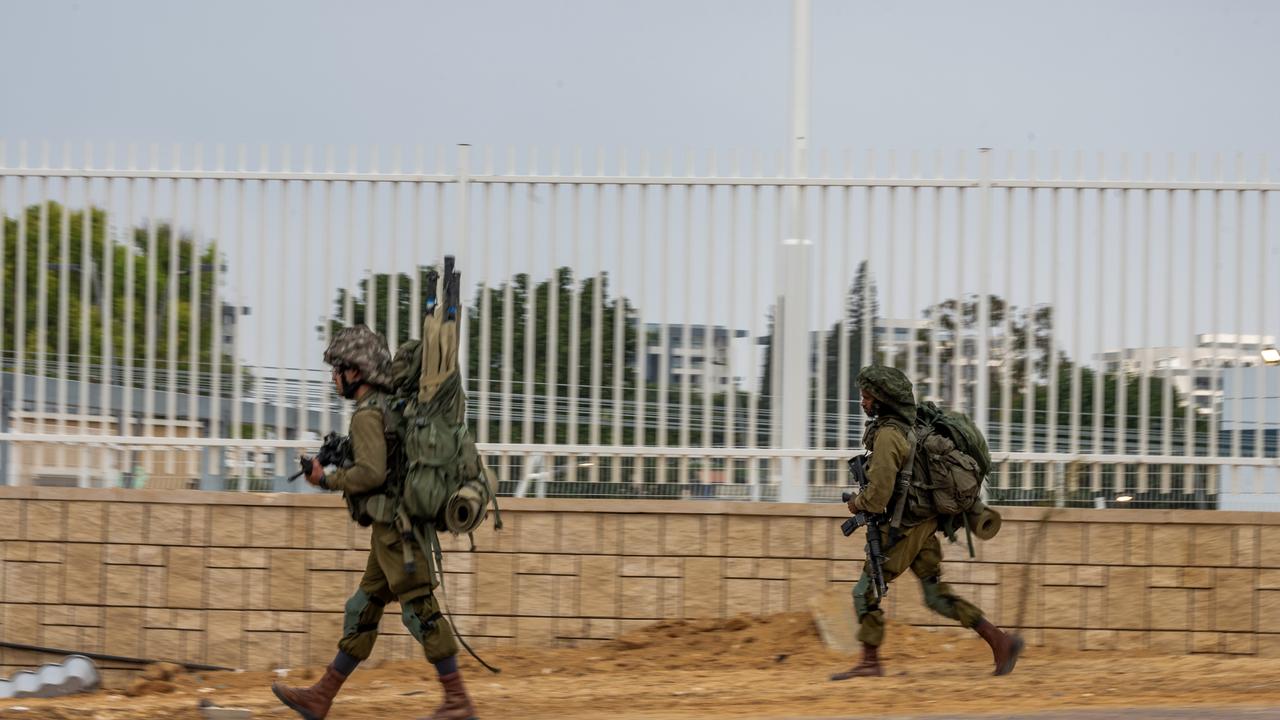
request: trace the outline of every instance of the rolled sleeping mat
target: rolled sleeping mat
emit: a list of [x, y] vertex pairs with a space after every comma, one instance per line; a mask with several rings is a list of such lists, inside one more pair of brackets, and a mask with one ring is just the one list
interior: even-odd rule
[[1002, 525], [1002, 518], [999, 513], [983, 504], [978, 504], [965, 516], [974, 536], [982, 540], [990, 540], [997, 535]]
[[455, 534], [464, 534], [473, 532], [485, 520], [488, 497], [484, 487], [478, 483], [467, 483], [448, 499], [445, 509], [445, 524], [448, 531]]

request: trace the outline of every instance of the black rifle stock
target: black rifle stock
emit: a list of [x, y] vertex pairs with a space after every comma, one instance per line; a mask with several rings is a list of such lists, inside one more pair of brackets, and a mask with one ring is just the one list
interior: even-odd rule
[[[883, 565], [886, 558], [883, 553], [881, 539], [881, 529], [882, 515], [862, 511], [855, 514], [841, 525], [842, 535], [849, 536], [859, 528], [865, 526], [867, 539], [866, 550], [868, 572], [879, 597], [884, 597], [888, 591], [887, 582], [884, 576]], [[865, 492], [869, 482], [865, 470], [865, 455], [849, 459], [848, 465], [860, 492]], [[842, 498], [846, 503], [851, 499], [852, 494], [842, 492]]]

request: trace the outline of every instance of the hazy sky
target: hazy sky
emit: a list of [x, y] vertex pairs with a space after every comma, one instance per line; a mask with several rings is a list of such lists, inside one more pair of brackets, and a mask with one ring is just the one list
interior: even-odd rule
[[[785, 0], [510, 2], [73, 2], [0, 0], [0, 139], [7, 140], [12, 164], [15, 141], [137, 144], [240, 144], [282, 146], [327, 145], [346, 146], [480, 146], [641, 151], [782, 150], [788, 139], [791, 4]], [[812, 148], [845, 148], [956, 153], [987, 146], [1003, 151], [1073, 152], [1248, 153], [1250, 173], [1268, 153], [1273, 171], [1280, 156], [1280, 42], [1280, 2], [845, 2], [813, 0]], [[1075, 256], [1068, 235], [1056, 264], [1046, 248], [1048, 229], [1037, 237], [1036, 275], [1025, 281], [1024, 211], [1015, 214], [1016, 286], [1002, 287], [1004, 267], [992, 266], [991, 288], [1019, 302], [1058, 300], [1064, 336], [1075, 336], [1075, 317], [1105, 320], [1082, 335], [1074, 347], [1081, 356], [1105, 346], [1139, 344], [1138, 239], [1130, 238], [1130, 265], [1120, 265], [1093, 247]], [[1259, 256], [1276, 277], [1280, 261], [1249, 237], [1243, 315], [1228, 315], [1236, 257], [1225, 243], [1217, 309], [1188, 297], [1201, 315], [1174, 323], [1172, 305], [1161, 306], [1149, 342], [1184, 344], [1191, 333], [1258, 325], [1255, 272]], [[275, 247], [254, 257], [231, 257], [245, 272], [242, 290], [250, 303], [264, 308], [294, 293], [253, 273], [282, 263], [286, 253]], [[1213, 266], [1203, 232], [1199, 253], [1155, 264], [1147, 302], [1183, 301], [1182, 280], [1161, 284], [1182, 268]], [[880, 270], [886, 316], [915, 316], [931, 297], [912, 295], [891, 268]], [[828, 259], [829, 289], [814, 303], [833, 314], [859, 250]], [[767, 297], [739, 317], [717, 313], [715, 322], [761, 322]], [[330, 290], [317, 286], [308, 297], [310, 318], [326, 305]], [[603, 250], [591, 262], [621, 270], [628, 262]], [[520, 258], [489, 267], [494, 278], [519, 270]], [[1112, 295], [1072, 291], [1091, 277]], [[1120, 321], [1110, 311], [1123, 292], [1132, 310]], [[317, 362], [315, 348], [298, 346], [295, 362]], [[374, 265], [402, 267], [405, 256], [391, 252]], [[1247, 200], [1243, 225], [1253, 233], [1256, 205]], [[1232, 238], [1234, 204], [1227, 204], [1223, 225]], [[1064, 267], [1073, 273], [1070, 286], [1052, 286]], [[249, 327], [259, 337], [280, 337], [274, 327]], [[715, 252], [700, 247], [701, 264], [715, 263]], [[658, 291], [641, 303], [656, 314]], [[1197, 292], [1205, 298], [1211, 282], [1201, 277]], [[997, 204], [996, 240], [1005, 242]], [[883, 212], [873, 234], [885, 235]], [[900, 253], [898, 274], [912, 261]]]
[[[0, 135], [11, 140], [328, 144], [473, 144], [697, 149], [780, 148], [787, 138], [791, 6], [786, 0], [359, 2], [278, 1], [231, 2], [2, 0], [0, 9], [0, 82], [5, 98]], [[1160, 151], [1280, 151], [1280, 94], [1275, 92], [1280, 4], [1265, 2], [846, 2], [813, 0], [813, 146], [960, 150], [974, 147]]]

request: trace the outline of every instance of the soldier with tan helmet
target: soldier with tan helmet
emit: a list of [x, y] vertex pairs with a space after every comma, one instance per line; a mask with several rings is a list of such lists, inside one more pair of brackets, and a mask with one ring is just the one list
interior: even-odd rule
[[346, 603], [339, 651], [322, 676], [311, 688], [292, 688], [273, 683], [272, 690], [282, 702], [308, 720], [325, 718], [335, 697], [348, 675], [371, 654], [386, 603], [398, 600], [404, 625], [423, 647], [427, 659], [435, 666], [445, 693], [443, 702], [431, 716], [432, 720], [472, 720], [476, 711], [465, 689], [457, 664], [458, 646], [448, 620], [442, 616], [434, 591], [429, 561], [416, 543], [411, 543], [413, 556], [412, 573], [405, 566], [401, 532], [384, 515], [369, 510], [380, 498], [393, 502], [404, 471], [399, 443], [387, 406], [391, 360], [384, 337], [361, 324], [337, 331], [323, 357], [332, 368], [332, 379], [337, 393], [356, 404], [350, 423], [351, 457], [344, 467], [327, 471], [313, 460], [303, 459], [311, 464], [306, 480], [323, 489], [342, 492], [355, 521], [371, 526], [371, 550], [359, 587]]
[[[862, 409], [870, 419], [862, 443], [870, 454], [867, 489], [848, 500], [850, 513], [883, 514], [894, 505], [900, 491], [897, 479], [907, 464], [916, 462], [916, 453], [911, 450], [915, 439], [916, 404], [911, 381], [895, 367], [871, 366], [862, 369], [858, 377]], [[903, 516], [900, 528], [890, 528], [887, 522], [883, 524], [881, 540], [885, 581], [890, 581], [909, 569], [920, 581], [926, 605], [933, 611], [974, 630], [989, 644], [993, 652], [996, 676], [1012, 672], [1023, 645], [1021, 638], [1005, 633], [985, 619], [980, 609], [957, 595], [947, 583], [941, 582], [942, 547], [936, 536], [938, 521], [936, 514], [926, 512], [908, 513]], [[851, 669], [832, 675], [832, 680], [883, 675], [878, 650], [884, 639], [884, 614], [879, 605], [880, 600], [865, 564], [863, 572], [853, 591], [854, 609], [860, 625], [858, 637], [863, 646], [862, 660]]]

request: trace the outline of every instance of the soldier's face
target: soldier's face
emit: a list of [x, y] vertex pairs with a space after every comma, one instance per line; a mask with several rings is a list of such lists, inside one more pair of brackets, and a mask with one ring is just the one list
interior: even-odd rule
[[351, 369], [341, 370], [335, 367], [332, 371], [331, 376], [336, 392], [343, 397], [350, 397], [348, 389], [354, 386], [358, 379], [358, 371]]
[[864, 414], [872, 418], [875, 414], [873, 411], [875, 401], [873, 397], [863, 389], [860, 393], [861, 400], [860, 404]]

